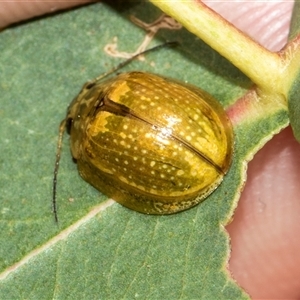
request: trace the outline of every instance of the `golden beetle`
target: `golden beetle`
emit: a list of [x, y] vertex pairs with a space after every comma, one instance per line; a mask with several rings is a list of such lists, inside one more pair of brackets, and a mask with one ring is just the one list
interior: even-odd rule
[[[72, 156], [77, 162], [80, 175], [97, 189], [126, 207], [147, 214], [170, 214], [185, 210], [197, 204], [214, 191], [221, 182], [230, 165], [233, 151], [233, 130], [229, 119], [220, 104], [207, 93], [197, 87], [148, 73], [138, 72], [128, 72], [104, 81], [97, 79], [84, 85], [80, 93], [70, 105], [66, 117], [61, 124], [56, 173], [57, 171], [63, 133], [66, 127], [70, 135]], [[55, 202], [54, 211], [56, 215]]]

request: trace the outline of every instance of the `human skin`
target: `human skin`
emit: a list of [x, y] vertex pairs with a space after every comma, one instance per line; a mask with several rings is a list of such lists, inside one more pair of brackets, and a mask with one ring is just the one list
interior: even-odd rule
[[[293, 137], [291, 129], [288, 127], [266, 144], [254, 157], [248, 167], [246, 184], [231, 224], [226, 227], [230, 235], [232, 251], [229, 263], [229, 269], [235, 279], [250, 295], [254, 299], [300, 299], [300, 241], [299, 237], [300, 227], [300, 187], [299, 183], [300, 173], [300, 146]], [[283, 47], [286, 41], [293, 2], [258, 2], [252, 1], [246, 2], [230, 1], [216, 2], [204, 1], [241, 29], [246, 31], [250, 35], [270, 50], [276, 51]], [[29, 2], [20, 1], [0, 2], [0, 28], [4, 28], [10, 24], [54, 11], [81, 4], [90, 1], [75, 1]]]

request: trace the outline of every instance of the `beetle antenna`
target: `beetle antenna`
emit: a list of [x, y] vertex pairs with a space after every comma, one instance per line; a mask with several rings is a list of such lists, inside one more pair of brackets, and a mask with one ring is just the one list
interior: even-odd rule
[[94, 79], [94, 81], [98, 81], [112, 74], [121, 69], [137, 58], [141, 55], [143, 55], [153, 51], [156, 51], [164, 47], [173, 47], [178, 45], [179, 43], [176, 41], [170, 41], [162, 44], [158, 45], [139, 53], [134, 55], [130, 58], [122, 62], [115, 67], [113, 67], [110, 71], [106, 72]]
[[56, 197], [57, 179], [59, 166], [60, 158], [61, 158], [62, 142], [63, 137], [66, 127], [66, 119], [64, 119], [61, 123], [59, 129], [59, 136], [57, 146], [56, 157], [54, 170], [53, 177], [53, 189], [52, 206], [52, 210], [54, 214], [56, 224], [57, 222], [58, 224], [57, 206], [56, 201]]

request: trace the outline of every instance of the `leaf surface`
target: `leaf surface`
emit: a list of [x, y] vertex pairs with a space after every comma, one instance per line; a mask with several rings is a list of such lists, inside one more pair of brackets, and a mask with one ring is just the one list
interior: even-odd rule
[[[288, 100], [289, 115], [292, 128], [296, 138], [300, 143], [300, 117], [299, 119], [300, 111], [299, 90], [300, 78], [299, 69], [298, 67], [300, 63], [300, 57], [296, 57], [296, 59], [293, 63], [297, 68], [298, 71], [296, 76], [293, 81], [292, 85], [289, 91]], [[296, 0], [294, 7], [293, 13], [290, 30], [289, 38], [293, 43], [293, 39], [299, 40], [300, 22], [299, 14], [300, 8], [300, 3]]]

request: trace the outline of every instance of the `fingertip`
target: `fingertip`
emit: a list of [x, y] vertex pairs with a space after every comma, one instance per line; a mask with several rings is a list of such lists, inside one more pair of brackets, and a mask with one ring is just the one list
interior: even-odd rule
[[4, 28], [14, 23], [15, 23], [46, 14], [52, 13], [57, 11], [76, 6], [88, 3], [94, 1], [88, 0], [61, 1], [31, 1], [33, 2], [25, 1], [19, 1], [13, 0], [15, 1], [4, 2], [0, 2], [0, 28]]

